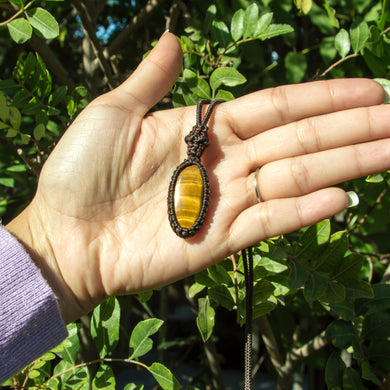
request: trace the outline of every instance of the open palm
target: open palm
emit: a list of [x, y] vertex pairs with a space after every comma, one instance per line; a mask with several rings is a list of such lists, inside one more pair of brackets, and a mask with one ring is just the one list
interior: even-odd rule
[[[200, 270], [247, 246], [266, 238], [302, 227], [337, 213], [347, 206], [348, 200], [344, 191], [329, 186], [347, 179], [390, 168], [389, 127], [390, 109], [380, 105], [383, 98], [381, 86], [367, 80], [320, 82], [261, 91], [218, 106], [209, 122], [211, 146], [204, 152], [202, 160], [209, 174], [211, 196], [206, 221], [198, 234], [187, 240], [177, 237], [170, 227], [167, 216], [167, 197], [170, 178], [175, 168], [186, 156], [186, 146], [183, 139], [195, 123], [195, 106], [146, 114], [169, 90], [177, 78], [181, 65], [181, 49], [175, 37], [168, 33], [163, 36], [157, 46], [127, 81], [115, 90], [94, 100], [79, 116], [65, 134], [44, 166], [35, 198], [25, 212], [31, 227], [29, 233], [38, 257], [59, 298], [65, 320], [69, 321], [89, 310], [109, 295], [140, 291], [162, 285]], [[257, 167], [261, 167], [257, 178], [262, 202], [257, 202], [254, 189], [254, 173]]]

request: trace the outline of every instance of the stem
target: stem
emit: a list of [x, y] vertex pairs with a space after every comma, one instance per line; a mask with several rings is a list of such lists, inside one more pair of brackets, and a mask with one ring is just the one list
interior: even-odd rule
[[28, 4], [20, 9], [11, 17], [7, 20], [2, 22], [0, 22], [0, 27], [6, 25], [11, 22], [11, 21], [15, 19], [31, 6], [35, 1], [36, 0], [31, 0]]
[[370, 215], [380, 203], [382, 199], [387, 192], [388, 191], [388, 187], [387, 187], [382, 190], [382, 191], [378, 196], [374, 204], [370, 207], [369, 208], [365, 214], [359, 221], [352, 229], [347, 232], [350, 233], [357, 229], [359, 229], [362, 225], [367, 219]]
[[353, 53], [349, 55], [342, 58], [332, 65], [321, 74], [320, 77], [324, 77], [328, 72], [342, 63], [352, 58], [356, 57], [360, 55], [359, 53]]
[[141, 362], [128, 358], [129, 359], [111, 358], [100, 358], [89, 362], [80, 363], [53, 376], [48, 380], [53, 379], [79, 368], [87, 367], [94, 364], [99, 364], [107, 362], [117, 362], [133, 364], [140, 366], [149, 371], [150, 371], [149, 367], [145, 364]]
[[347, 56], [342, 58], [333, 64], [322, 73], [319, 77], [320, 78], [322, 78], [323, 77], [333, 69], [341, 64], [346, 61], [352, 58], [357, 57], [361, 54], [358, 53], [353, 53]]
[[94, 28], [93, 23], [86, 7], [84, 3], [78, 0], [72, 0], [73, 6], [77, 11], [82, 21], [83, 28], [93, 49], [95, 57], [97, 58], [99, 65], [105, 76], [107, 80], [108, 87], [112, 90], [115, 86], [115, 82], [111, 70], [109, 61], [106, 57], [104, 53], [103, 48], [100, 43], [96, 35]]

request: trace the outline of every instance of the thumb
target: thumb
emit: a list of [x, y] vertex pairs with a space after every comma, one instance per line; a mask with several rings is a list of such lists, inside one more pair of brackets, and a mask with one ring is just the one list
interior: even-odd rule
[[176, 81], [181, 71], [182, 59], [183, 56], [180, 44], [176, 36], [170, 33], [164, 33], [157, 44], [148, 55], [140, 64], [130, 77], [112, 92], [120, 104], [143, 116], [168, 93]]

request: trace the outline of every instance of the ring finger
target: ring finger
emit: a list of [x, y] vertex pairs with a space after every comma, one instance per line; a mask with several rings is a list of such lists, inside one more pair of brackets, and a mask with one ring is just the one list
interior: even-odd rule
[[[338, 148], [311, 154], [288, 158], [268, 163], [259, 169], [257, 177], [257, 187], [261, 201], [299, 196], [348, 180], [388, 169], [390, 162], [390, 140], [383, 140]], [[251, 205], [257, 203], [254, 181], [254, 172], [247, 177], [248, 198]]]

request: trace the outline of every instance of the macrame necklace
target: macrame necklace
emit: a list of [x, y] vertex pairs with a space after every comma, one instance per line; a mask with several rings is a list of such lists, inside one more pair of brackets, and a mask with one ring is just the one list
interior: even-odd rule
[[[187, 239], [195, 235], [200, 229], [204, 222], [208, 208], [210, 191], [207, 172], [201, 161], [201, 157], [205, 149], [210, 143], [208, 136], [208, 122], [216, 105], [223, 102], [223, 100], [215, 100], [211, 102], [204, 100], [200, 100], [197, 105], [196, 124], [185, 138], [187, 145], [187, 157], [175, 170], [170, 181], [168, 196], [168, 216], [172, 229], [179, 237]], [[252, 390], [252, 334], [253, 274], [253, 258], [252, 247], [242, 250], [242, 259], [244, 267], [246, 295], [245, 362], [245, 390]], [[202, 120], [202, 109], [205, 104], [209, 105]]]

